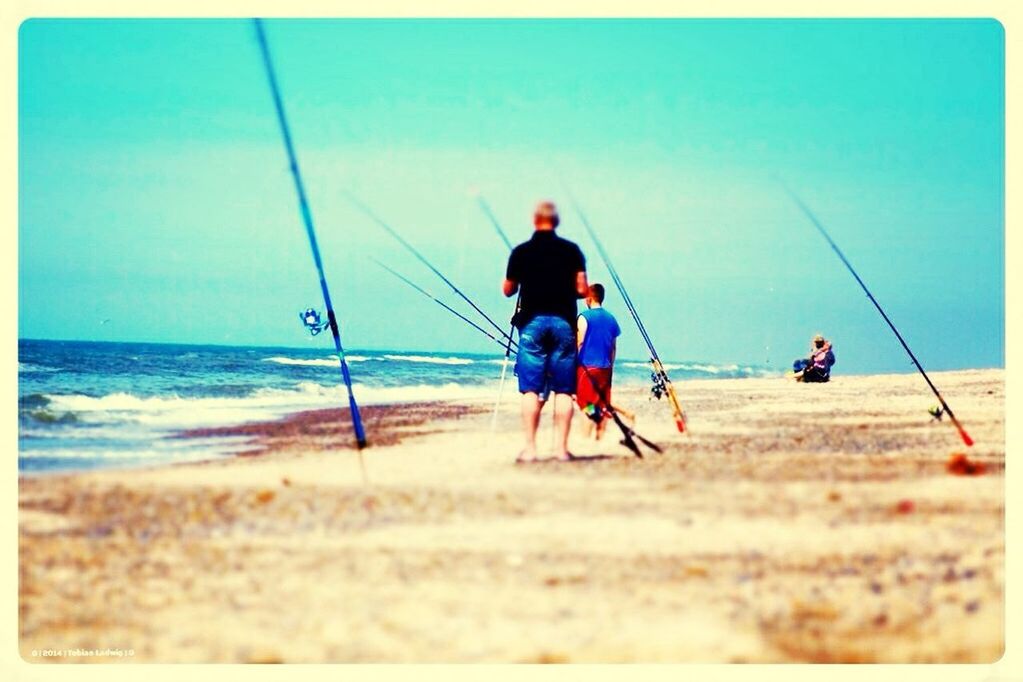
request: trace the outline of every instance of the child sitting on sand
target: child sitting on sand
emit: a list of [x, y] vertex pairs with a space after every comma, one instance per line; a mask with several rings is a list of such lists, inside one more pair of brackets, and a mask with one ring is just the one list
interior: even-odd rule
[[796, 380], [808, 383], [821, 383], [829, 381], [831, 368], [835, 363], [835, 356], [832, 349], [832, 344], [818, 333], [812, 340], [809, 358], [797, 359], [793, 365]]

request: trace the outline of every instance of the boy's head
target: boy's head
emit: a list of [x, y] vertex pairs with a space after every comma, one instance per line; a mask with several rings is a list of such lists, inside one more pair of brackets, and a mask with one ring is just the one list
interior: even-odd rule
[[587, 306], [590, 307], [595, 304], [600, 306], [604, 302], [605, 296], [605, 289], [601, 283], [595, 283], [590, 285], [586, 302]]

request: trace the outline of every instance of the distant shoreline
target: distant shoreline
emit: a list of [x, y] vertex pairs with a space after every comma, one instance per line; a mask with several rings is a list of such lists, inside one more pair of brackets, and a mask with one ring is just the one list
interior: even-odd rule
[[[244, 345], [240, 344], [143, 341], [19, 338], [17, 343], [71, 343], [105, 345], [131, 345], [197, 349], [208, 348], [231, 350], [251, 350], [308, 352], [321, 349], [325, 357], [336, 355], [329, 345], [316, 349], [309, 345]], [[463, 355], [489, 358], [503, 356], [499, 348], [486, 352], [463, 350], [376, 348], [350, 348], [345, 351], [346, 355], [381, 354], [424, 354], [441, 353], [447, 355]], [[782, 375], [791, 369], [791, 361], [779, 365], [767, 364], [757, 361], [671, 359], [662, 359], [667, 364], [703, 364], [749, 366], [775, 370]], [[917, 371], [910, 363], [905, 370], [837, 372], [846, 376], [871, 376], [913, 374]], [[970, 371], [1005, 370], [1004, 363], [1000, 366], [925, 368], [931, 373]], [[649, 357], [634, 358], [618, 357], [617, 363], [649, 363]], [[801, 355], [796, 343], [792, 355], [793, 360]]]

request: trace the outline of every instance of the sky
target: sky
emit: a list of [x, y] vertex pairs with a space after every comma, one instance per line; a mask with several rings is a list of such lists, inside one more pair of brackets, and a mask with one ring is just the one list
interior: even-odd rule
[[[561, 207], [561, 236], [580, 243], [591, 279], [609, 285], [606, 306], [623, 321], [619, 357], [642, 359], [648, 353], [568, 199], [573, 193], [606, 247], [662, 358], [787, 367], [819, 331], [834, 341], [838, 372], [914, 371], [909, 359], [854, 280], [784, 191], [783, 182], [814, 210], [928, 369], [1004, 366], [1004, 31], [991, 20], [273, 20], [265, 23], [346, 348], [501, 353], [496, 345], [375, 265], [378, 258], [457, 308], [458, 298], [345, 198], [350, 191], [376, 211], [498, 321], [507, 320], [513, 304], [499, 293], [508, 252], [476, 203], [477, 192], [489, 202], [513, 242], [529, 238], [534, 203], [550, 197]], [[19, 31], [19, 337], [30, 338], [331, 347], [328, 337], [308, 338], [297, 313], [322, 301], [252, 24], [245, 20], [34, 20]]]

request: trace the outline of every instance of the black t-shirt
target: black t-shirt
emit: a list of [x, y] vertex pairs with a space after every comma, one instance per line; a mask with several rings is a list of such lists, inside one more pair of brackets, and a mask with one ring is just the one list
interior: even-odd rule
[[552, 231], [535, 231], [532, 238], [514, 248], [509, 259], [506, 277], [520, 285], [520, 309], [515, 323], [520, 329], [537, 315], [555, 315], [563, 318], [574, 327], [577, 313], [576, 303], [578, 298], [576, 290], [577, 273], [585, 271], [585, 259], [579, 247], [573, 242], [560, 238]]

